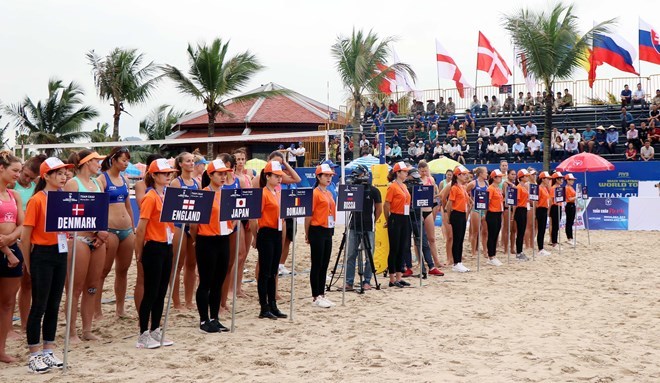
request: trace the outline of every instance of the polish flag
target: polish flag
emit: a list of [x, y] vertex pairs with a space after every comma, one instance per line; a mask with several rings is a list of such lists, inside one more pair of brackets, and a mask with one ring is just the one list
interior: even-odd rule
[[[396, 74], [394, 70], [390, 69], [384, 78], [383, 77], [378, 87], [379, 91], [389, 96], [391, 93], [396, 92]], [[389, 67], [381, 63], [377, 63], [378, 72], [375, 74], [377, 75], [387, 70]]]
[[467, 81], [453, 59], [437, 39], [435, 40], [436, 46], [436, 54], [438, 74], [439, 78], [449, 79], [455, 81], [455, 83], [461, 98], [465, 98], [464, 92], [464, 88], [473, 88]]
[[502, 85], [507, 84], [512, 73], [502, 57], [492, 46], [486, 37], [479, 31], [477, 65], [477, 69], [488, 73], [491, 78], [491, 84], [498, 87]]

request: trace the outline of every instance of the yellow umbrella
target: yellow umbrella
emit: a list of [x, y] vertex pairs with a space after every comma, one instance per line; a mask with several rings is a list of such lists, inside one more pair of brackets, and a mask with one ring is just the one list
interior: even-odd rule
[[250, 169], [254, 170], [257, 174], [266, 166], [267, 162], [263, 160], [256, 158], [255, 158], [246, 162], [245, 167], [246, 169]]
[[460, 163], [447, 157], [441, 156], [443, 157], [430, 161], [428, 164], [431, 174], [444, 174], [448, 170], [452, 170], [456, 167], [460, 165]]

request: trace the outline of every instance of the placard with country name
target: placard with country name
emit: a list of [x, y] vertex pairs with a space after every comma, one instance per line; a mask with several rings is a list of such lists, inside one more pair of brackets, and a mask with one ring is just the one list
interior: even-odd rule
[[282, 190], [281, 194], [280, 213], [280, 217], [284, 219], [289, 218], [297, 218], [311, 216], [312, 214], [313, 200], [313, 188], [302, 188], [296, 189]]
[[108, 214], [109, 198], [107, 193], [70, 192], [58, 191], [51, 191], [47, 193], [47, 205], [45, 231], [50, 232], [55, 232], [76, 231], [80, 232], [93, 231], [105, 231], [108, 227]]
[[339, 185], [338, 196], [337, 211], [344, 211], [361, 212], [363, 209], [364, 189], [364, 185], [353, 185], [346, 184], [342, 185]]
[[488, 206], [488, 191], [486, 190], [476, 190], [475, 193], [475, 209], [478, 210], [487, 210]]
[[588, 199], [588, 189], [587, 185], [583, 185], [581, 189], [582, 189], [582, 198], [584, 199]]
[[539, 199], [539, 185], [531, 183], [529, 185], [529, 200], [532, 201], [538, 201]]
[[517, 205], [517, 188], [513, 187], [509, 187], [508, 189], [507, 187], [506, 200], [506, 204], [510, 206], [513, 206]]
[[415, 185], [413, 188], [413, 205], [415, 209], [425, 208], [433, 206], [434, 190], [434, 185]]
[[251, 219], [257, 219], [261, 217], [261, 212], [262, 196], [263, 190], [260, 188], [249, 188], [247, 189], [225, 189], [221, 190], [220, 217], [220, 221], [242, 220]]
[[183, 189], [170, 187], [166, 188], [163, 203], [160, 220], [162, 222], [170, 222], [190, 224], [209, 224], [215, 193], [214, 191]]
[[562, 187], [556, 187], [554, 190], [554, 201], [556, 204], [559, 203], [563, 203], [565, 200], [565, 187], [561, 186]]

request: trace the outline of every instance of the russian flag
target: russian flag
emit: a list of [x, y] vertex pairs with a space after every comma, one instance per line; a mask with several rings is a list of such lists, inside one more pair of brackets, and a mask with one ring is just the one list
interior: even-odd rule
[[622, 71], [632, 73], [639, 75], [634, 68], [633, 63], [635, 58], [635, 51], [632, 45], [619, 35], [612, 33], [605, 33], [601, 34], [594, 34], [593, 41], [593, 59], [599, 62], [606, 63]]
[[650, 25], [640, 18], [639, 21], [639, 44], [640, 60], [654, 63], [660, 65], [660, 35], [657, 30], [654, 30]]

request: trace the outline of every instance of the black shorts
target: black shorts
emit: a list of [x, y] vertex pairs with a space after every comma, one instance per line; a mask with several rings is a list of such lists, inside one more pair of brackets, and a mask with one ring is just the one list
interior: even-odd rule
[[15, 243], [9, 247], [17, 258], [19, 259], [19, 264], [11, 269], [8, 265], [8, 261], [5, 257], [4, 254], [0, 255], [0, 278], [18, 278], [23, 276], [23, 256], [17, 244]]
[[422, 212], [423, 217], [424, 221], [431, 213], [432, 215], [432, 211], [424, 211], [426, 212]]
[[293, 241], [293, 218], [289, 218], [284, 220], [285, 221], [286, 229], [286, 239], [290, 241]]

